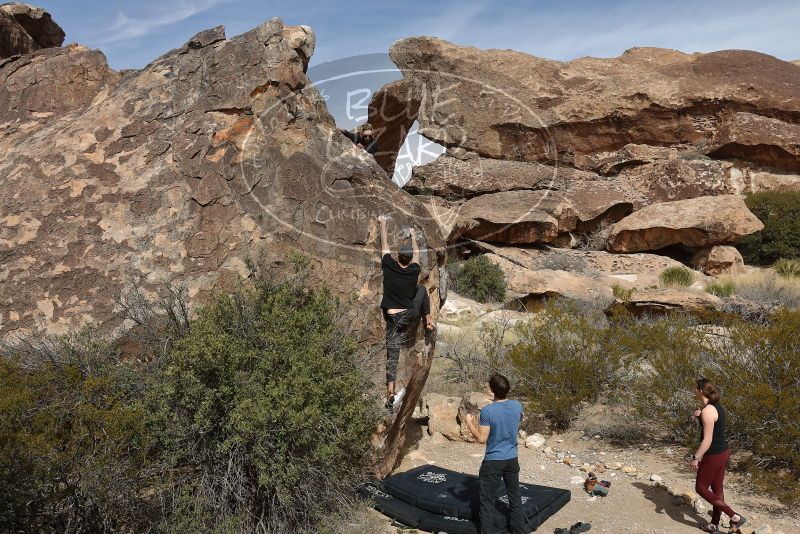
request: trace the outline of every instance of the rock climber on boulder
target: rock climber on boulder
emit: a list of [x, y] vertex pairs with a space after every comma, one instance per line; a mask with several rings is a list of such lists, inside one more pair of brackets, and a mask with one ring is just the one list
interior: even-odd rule
[[404, 242], [400, 245], [396, 261], [392, 256], [388, 245], [387, 228], [388, 216], [382, 215], [377, 218], [380, 224], [381, 246], [381, 266], [383, 274], [383, 294], [381, 306], [386, 326], [386, 344], [387, 356], [386, 373], [387, 393], [386, 408], [391, 409], [399, 403], [404, 393], [404, 388], [395, 395], [395, 385], [400, 351], [407, 339], [408, 326], [416, 319], [422, 317], [424, 326], [427, 331], [431, 331], [435, 328], [430, 311], [430, 302], [426, 288], [418, 284], [418, 278], [421, 271], [419, 250], [416, 237], [416, 232], [413, 228], [409, 230], [411, 243]]
[[339, 131], [351, 140], [353, 143], [362, 148], [367, 152], [372, 155], [376, 154], [378, 150], [377, 144], [372, 127], [368, 122], [352, 131], [345, 130], [340, 128]]

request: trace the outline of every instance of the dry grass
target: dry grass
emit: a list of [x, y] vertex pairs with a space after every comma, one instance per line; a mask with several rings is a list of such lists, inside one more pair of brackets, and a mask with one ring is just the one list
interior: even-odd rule
[[725, 278], [735, 285], [734, 293], [739, 296], [755, 303], [768, 309], [776, 309], [781, 307], [800, 308], [800, 280], [793, 278], [785, 278], [768, 269], [756, 269], [744, 274], [732, 276]]

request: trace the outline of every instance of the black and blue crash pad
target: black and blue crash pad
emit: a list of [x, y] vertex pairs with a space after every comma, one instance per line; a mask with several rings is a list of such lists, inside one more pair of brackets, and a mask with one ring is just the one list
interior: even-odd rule
[[[480, 532], [479, 521], [479, 489], [477, 477], [431, 465], [425, 465], [389, 477], [384, 480], [365, 484], [361, 489], [361, 494], [372, 499], [375, 509], [407, 526], [430, 532], [445, 532], [449, 534], [476, 534]], [[521, 483], [520, 487], [527, 529], [531, 532], [568, 502], [571, 496], [569, 490], [531, 484]], [[505, 488], [501, 481], [496, 500], [495, 528], [498, 534], [506, 533], [509, 508]]]

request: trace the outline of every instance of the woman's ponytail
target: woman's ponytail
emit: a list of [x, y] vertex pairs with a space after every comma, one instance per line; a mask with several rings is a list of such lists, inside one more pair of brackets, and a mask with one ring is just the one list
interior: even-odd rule
[[709, 404], [714, 404], [718, 403], [720, 399], [720, 395], [719, 390], [715, 384], [711, 380], [704, 378], [702, 378], [697, 381], [697, 388], [709, 400]]

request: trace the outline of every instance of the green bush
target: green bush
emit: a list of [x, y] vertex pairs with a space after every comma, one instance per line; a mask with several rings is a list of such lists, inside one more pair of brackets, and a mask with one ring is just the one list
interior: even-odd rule
[[669, 267], [660, 273], [659, 280], [662, 285], [668, 287], [688, 287], [693, 283], [694, 279], [692, 272], [687, 268], [675, 266], [676, 267]]
[[730, 280], [718, 280], [706, 286], [706, 292], [707, 292], [721, 298], [726, 298], [730, 297], [735, 292], [736, 286], [734, 282]]
[[516, 379], [515, 390], [526, 396], [529, 406], [536, 412], [541, 413], [558, 429], [566, 429], [577, 414], [581, 402], [598, 400], [605, 387], [613, 388], [619, 377], [618, 370], [620, 355], [616, 344], [609, 339], [610, 332], [604, 327], [604, 317], [601, 312], [582, 313], [575, 303], [567, 301], [553, 301], [547, 303], [536, 319], [527, 324], [520, 325], [516, 332], [520, 339], [509, 348], [508, 357], [513, 366]]
[[637, 383], [632, 404], [638, 409], [640, 416], [651, 422], [675, 441], [694, 447], [699, 441], [698, 425], [687, 417], [692, 407], [692, 388], [696, 378], [704, 376], [713, 380], [722, 388], [722, 403], [728, 410], [728, 437], [735, 454], [746, 451], [752, 454], [743, 456], [744, 467], [753, 472], [760, 484], [783, 500], [796, 500], [800, 470], [800, 424], [795, 416], [800, 406], [800, 346], [796, 341], [796, 332], [800, 325], [800, 312], [792, 310], [779, 310], [766, 325], [735, 320], [726, 325], [726, 335], [703, 335], [701, 329], [681, 327], [674, 335], [681, 338], [686, 346], [680, 351], [655, 351], [643, 356], [642, 363], [646, 372]]
[[[137, 340], [154, 360], [146, 365], [121, 362], [116, 347], [90, 330], [55, 340], [29, 341], [0, 349], [0, 532], [96, 532], [333, 533], [348, 532], [347, 521], [339, 512], [363, 505], [354, 504], [353, 487], [364, 478], [372, 458], [370, 439], [379, 417], [371, 382], [360, 369], [354, 342], [347, 334], [342, 308], [326, 289], [310, 289], [302, 272], [281, 281], [254, 270], [247, 288], [220, 297], [190, 320], [165, 321], [179, 327], [157, 328]], [[137, 301], [135, 308], [143, 326], [151, 321], [146, 303]]]
[[172, 531], [223, 531], [228, 530], [314, 532], [327, 515], [338, 508], [355, 483], [364, 478], [371, 456], [370, 437], [376, 426], [378, 414], [370, 396], [371, 382], [357, 369], [354, 342], [343, 334], [340, 306], [327, 290], [308, 289], [302, 277], [278, 284], [266, 277], [257, 277], [253, 288], [220, 297], [213, 305], [201, 310], [186, 336], [176, 342], [155, 379], [148, 400], [165, 466], [174, 472], [174, 512], [168, 521]]
[[614, 297], [619, 300], [625, 302], [630, 300], [634, 292], [633, 288], [626, 289], [616, 283], [611, 286]]
[[453, 289], [458, 293], [480, 302], [501, 302], [505, 299], [506, 291], [506, 283], [505, 276], [501, 268], [492, 262], [485, 255], [473, 256], [462, 262], [455, 263], [449, 270]]
[[148, 483], [148, 445], [141, 403], [142, 379], [129, 365], [119, 362], [116, 350], [88, 329], [73, 335], [4, 347], [0, 356], [0, 514], [0, 532], [80, 532], [115, 531], [124, 526], [137, 531], [147, 514], [147, 503], [141, 500], [140, 492]]
[[775, 262], [773, 266], [774, 270], [781, 276], [785, 278], [800, 278], [800, 260], [794, 259], [788, 259], [782, 258]]
[[758, 265], [769, 265], [781, 258], [792, 259], [800, 259], [800, 192], [772, 191], [751, 194], [747, 196], [746, 201], [748, 207], [764, 224], [764, 229], [760, 232], [742, 238], [737, 245], [746, 263]]
[[796, 341], [796, 333], [800, 328], [800, 311], [783, 308], [771, 313], [766, 323], [751, 323], [727, 314], [715, 314], [716, 325], [700, 325], [697, 318], [675, 312], [659, 318], [637, 319], [624, 312], [613, 313], [606, 322], [602, 314], [588, 314], [570, 304], [548, 303], [544, 310], [516, 331], [520, 338], [509, 347], [509, 357], [514, 368], [515, 390], [525, 397], [530, 412], [543, 414], [553, 427], [561, 429], [570, 425], [583, 403], [599, 401], [633, 410], [628, 420], [638, 421], [644, 432], [626, 431], [630, 435], [646, 436], [646, 440], [680, 444], [692, 449], [699, 443], [698, 425], [689, 418], [696, 405], [693, 395], [693, 383], [703, 375], [718, 383], [722, 391], [722, 402], [729, 412], [728, 435], [738, 467], [753, 473], [753, 479], [761, 487], [788, 502], [796, 500], [800, 486], [800, 423], [795, 415], [800, 408], [800, 345]]

